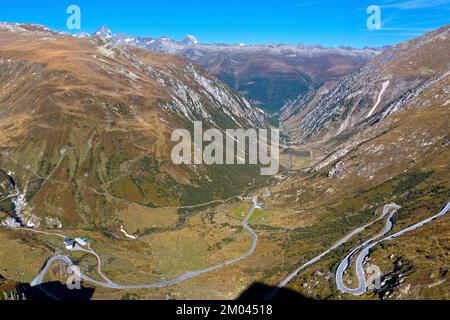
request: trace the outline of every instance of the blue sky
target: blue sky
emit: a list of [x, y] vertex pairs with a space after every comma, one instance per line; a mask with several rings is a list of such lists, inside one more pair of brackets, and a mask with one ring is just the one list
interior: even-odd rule
[[[180, 41], [187, 33], [195, 35], [201, 43], [244, 43], [248, 44], [265, 42], [319, 44], [327, 46], [349, 45], [356, 47], [387, 45], [410, 39], [436, 28], [450, 23], [450, 0], [277, 0], [267, 1], [263, 0], [191, 1], [165, 1], [143, 0], [139, 1], [69, 0], [42, 0], [38, 1], [22, 0], [0, 0], [0, 21], [15, 22], [28, 22], [44, 24], [53, 29], [69, 31], [66, 26], [67, 15], [65, 10], [69, 5], [76, 4], [81, 8], [81, 30], [92, 33], [101, 25], [107, 25], [114, 33], [121, 32], [129, 34], [155, 37], [165, 35]], [[366, 12], [368, 5], [380, 5], [382, 26], [380, 30], [367, 30], [366, 21], [369, 16]]]

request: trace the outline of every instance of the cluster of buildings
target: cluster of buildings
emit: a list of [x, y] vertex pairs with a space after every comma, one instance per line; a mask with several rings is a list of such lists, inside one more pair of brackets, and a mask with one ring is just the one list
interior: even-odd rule
[[64, 241], [65, 246], [67, 250], [71, 250], [75, 249], [76, 245], [78, 245], [81, 247], [86, 247], [88, 244], [88, 239], [86, 238], [77, 238], [73, 239], [69, 238], [65, 238]]

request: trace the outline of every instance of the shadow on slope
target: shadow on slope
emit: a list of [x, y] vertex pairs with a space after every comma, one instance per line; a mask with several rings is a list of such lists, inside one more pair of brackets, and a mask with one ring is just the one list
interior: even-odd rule
[[[238, 298], [238, 300], [264, 300], [268, 295], [274, 291], [277, 287], [264, 284], [265, 283], [255, 282], [244, 291]], [[307, 297], [300, 293], [290, 289], [282, 288], [278, 288], [275, 294], [271, 300], [284, 300], [282, 301], [289, 300], [314, 300], [308, 297]]]
[[17, 287], [17, 291], [24, 299], [29, 300], [91, 300], [95, 289], [93, 288], [86, 288], [81, 285], [81, 289], [76, 289], [72, 290], [68, 289], [66, 285], [56, 281], [52, 282], [48, 282], [34, 287], [32, 287], [28, 284], [19, 284]]

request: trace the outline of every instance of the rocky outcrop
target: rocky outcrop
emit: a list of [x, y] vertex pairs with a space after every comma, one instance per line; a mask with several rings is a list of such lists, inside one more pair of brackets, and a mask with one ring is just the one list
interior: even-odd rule
[[[314, 104], [296, 123], [286, 121], [287, 128], [297, 141], [303, 142], [334, 139], [344, 139], [354, 132], [371, 125], [397, 111], [412, 105], [421, 106], [417, 103], [419, 96], [430, 88], [437, 86], [443, 86], [445, 79], [449, 77], [450, 66], [447, 53], [450, 49], [450, 26], [446, 26], [413, 40], [392, 47], [386, 50], [367, 64], [359, 71], [343, 78], [327, 93], [317, 98]], [[306, 101], [302, 98], [296, 102], [297, 106], [289, 106], [284, 109], [283, 119], [289, 119], [293, 111], [303, 109], [313, 98], [309, 97]], [[445, 91], [441, 96], [434, 97], [437, 101], [445, 99]]]

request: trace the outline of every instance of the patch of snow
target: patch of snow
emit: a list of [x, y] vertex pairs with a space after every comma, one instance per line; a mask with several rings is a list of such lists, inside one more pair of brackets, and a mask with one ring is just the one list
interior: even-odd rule
[[443, 279], [441, 280], [440, 280], [434, 283], [428, 285], [427, 287], [430, 288], [443, 284], [446, 280], [447, 279]]
[[136, 236], [128, 234], [122, 225], [120, 228], [120, 231], [128, 238], [134, 240], [138, 239], [137, 238]]
[[386, 80], [388, 81], [383, 82], [381, 90], [378, 95], [376, 103], [374, 105], [366, 117], [366, 119], [370, 117], [374, 112], [378, 106], [381, 101], [382, 96], [384, 92], [389, 85], [390, 84], [390, 80]]

